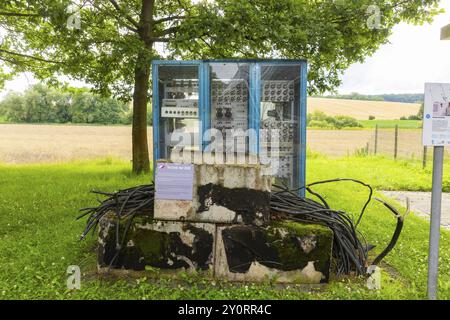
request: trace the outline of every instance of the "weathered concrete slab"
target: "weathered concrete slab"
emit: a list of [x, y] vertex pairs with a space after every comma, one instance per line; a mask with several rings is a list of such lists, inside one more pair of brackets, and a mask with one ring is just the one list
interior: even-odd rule
[[[181, 270], [212, 271], [214, 276], [232, 281], [241, 281], [256, 282], [270, 280], [277, 283], [303, 283], [313, 284], [327, 282], [329, 278], [332, 252], [333, 234], [329, 229], [321, 226], [301, 224], [290, 222], [276, 223], [263, 227], [240, 225], [220, 225], [205, 223], [158, 221], [145, 217], [136, 217], [132, 223], [124, 241], [124, 245], [112, 267], [116, 269], [121, 269], [143, 271], [147, 265], [165, 272], [172, 272]], [[100, 270], [107, 268], [116, 253], [116, 224], [114, 214], [102, 219], [99, 232], [99, 241], [98, 264]], [[119, 231], [122, 239], [127, 220], [120, 222]]]
[[[425, 192], [403, 191], [380, 191], [385, 195], [396, 200], [405, 207], [406, 197], [410, 199], [411, 210], [420, 216], [425, 218], [428, 220], [430, 219], [431, 205], [431, 192]], [[443, 193], [442, 201], [441, 224], [444, 228], [450, 229], [450, 193]]]
[[[155, 207], [154, 214], [156, 219], [160, 220], [177, 221], [181, 220], [186, 221], [214, 223], [237, 223], [244, 222], [258, 225], [262, 225], [268, 220], [270, 200], [271, 177], [265, 174], [266, 167], [259, 165], [222, 165], [194, 164], [195, 171], [192, 201], [155, 198]], [[158, 193], [158, 183], [155, 187]]]
[[[146, 266], [171, 270], [183, 269], [188, 270], [208, 270], [212, 268], [215, 228], [213, 224], [161, 221], [156, 221], [146, 217], [136, 217], [132, 222], [124, 240], [120, 241], [124, 244], [112, 267], [136, 270], [144, 270]], [[116, 220], [114, 215], [103, 217], [100, 225], [99, 236], [98, 263], [99, 268], [109, 267], [111, 261], [116, 254]], [[120, 240], [122, 240], [128, 219], [120, 222], [119, 229]]]
[[291, 222], [275, 223], [265, 228], [250, 226], [218, 226], [216, 242], [214, 271], [215, 276], [232, 281], [245, 281], [256, 282], [268, 280], [278, 283], [309, 283], [314, 284], [327, 282], [329, 278], [333, 243], [333, 232], [328, 228], [316, 225], [309, 225]]

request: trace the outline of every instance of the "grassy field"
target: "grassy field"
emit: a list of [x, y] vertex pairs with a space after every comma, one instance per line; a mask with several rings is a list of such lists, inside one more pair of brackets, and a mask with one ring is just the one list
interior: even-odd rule
[[[318, 289], [302, 290], [295, 286], [280, 289], [268, 283], [257, 285], [234, 285], [194, 275], [181, 274], [175, 279], [163, 276], [156, 282], [143, 277], [138, 278], [130, 277], [113, 280], [109, 277], [99, 278], [95, 272], [95, 237], [82, 242], [77, 240], [83, 228], [83, 222], [74, 221], [78, 208], [96, 204], [96, 198], [88, 192], [93, 188], [109, 191], [150, 182], [151, 176], [131, 176], [129, 163], [119, 160], [105, 159], [58, 164], [0, 165], [0, 299], [24, 298], [65, 299], [84, 299], [88, 298], [107, 299], [240, 299], [421, 299], [426, 297], [426, 276], [428, 225], [426, 221], [413, 215], [407, 219], [404, 231], [397, 247], [385, 260], [381, 291], [371, 291], [366, 288], [363, 279], [349, 277], [333, 280], [330, 284]], [[392, 189], [430, 190], [430, 171], [421, 169], [419, 163], [395, 162], [381, 158], [354, 158], [330, 159], [310, 153], [308, 161], [308, 181], [313, 181], [326, 178], [343, 177], [361, 178], [379, 188]], [[361, 230], [369, 242], [377, 245], [376, 251], [382, 250], [391, 237], [395, 224], [393, 216], [378, 204], [372, 203], [361, 225]], [[317, 187], [316, 191], [322, 192], [333, 208], [346, 210], [357, 215], [368, 191], [348, 183]], [[444, 230], [441, 243], [440, 299], [450, 299], [450, 233]], [[80, 265], [82, 272], [81, 290], [71, 291], [66, 290], [66, 270], [69, 265]], [[449, 168], [446, 164], [446, 189], [450, 189]]]
[[422, 127], [422, 121], [418, 120], [360, 120], [359, 122], [362, 124], [364, 128], [375, 128], [378, 124], [378, 128], [382, 129], [389, 128], [395, 128], [396, 125], [398, 125], [399, 129], [421, 129]]
[[375, 116], [376, 120], [398, 120], [404, 116], [417, 115], [421, 104], [399, 103], [394, 102], [374, 101], [346, 100], [342, 99], [312, 98], [308, 98], [308, 112], [321, 111], [331, 116], [342, 115], [350, 116], [360, 120], [368, 120], [370, 116]]

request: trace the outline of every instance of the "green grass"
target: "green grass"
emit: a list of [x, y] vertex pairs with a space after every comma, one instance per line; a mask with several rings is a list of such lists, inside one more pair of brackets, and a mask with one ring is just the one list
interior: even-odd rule
[[[130, 164], [112, 159], [47, 165], [0, 165], [0, 299], [193, 299], [407, 299], [426, 298], [426, 279], [428, 223], [420, 218], [411, 215], [407, 220], [404, 231], [398, 245], [385, 261], [381, 291], [371, 291], [366, 288], [363, 279], [348, 277], [334, 280], [328, 285], [319, 289], [301, 290], [295, 286], [279, 289], [269, 283], [240, 285], [217, 281], [204, 277], [182, 273], [177, 278], [161, 277], [158, 282], [140, 278], [99, 278], [95, 273], [95, 238], [90, 237], [85, 241], [79, 243], [78, 238], [85, 223], [74, 220], [78, 208], [94, 205], [97, 198], [88, 192], [92, 189], [110, 191], [146, 183], [152, 180], [150, 176], [135, 176], [130, 173]], [[380, 158], [357, 158], [329, 159], [311, 154], [308, 161], [308, 181], [338, 177], [351, 177], [360, 178], [380, 188], [386, 189], [409, 188], [415, 190], [428, 190], [430, 186], [430, 172], [421, 170], [419, 164], [396, 162]], [[389, 240], [395, 226], [395, 218], [380, 205], [372, 203], [361, 225], [361, 230], [369, 242], [377, 245], [377, 251], [381, 250]], [[316, 190], [322, 192], [333, 208], [346, 210], [357, 215], [366, 195], [366, 190], [348, 183], [319, 186]], [[440, 299], [450, 299], [450, 232], [444, 232], [441, 240]], [[71, 291], [66, 289], [66, 270], [69, 265], [80, 265], [82, 272], [81, 290]], [[445, 176], [448, 185], [449, 177]]]
[[380, 128], [386, 129], [387, 128], [395, 128], [396, 125], [398, 125], [399, 129], [418, 129], [422, 128], [422, 121], [418, 120], [358, 120], [358, 122], [362, 124], [364, 128], [375, 128], [376, 124]]
[[[429, 191], [431, 190], [432, 167], [430, 163], [424, 170], [422, 167], [422, 162], [418, 160], [399, 160], [395, 161], [389, 158], [381, 156], [355, 157], [329, 158], [315, 154], [310, 154], [307, 163], [308, 178], [312, 180], [323, 180], [332, 176], [349, 177], [362, 180], [369, 183], [374, 187], [378, 189], [389, 190]], [[450, 193], [450, 161], [446, 161], [444, 167], [443, 190]]]

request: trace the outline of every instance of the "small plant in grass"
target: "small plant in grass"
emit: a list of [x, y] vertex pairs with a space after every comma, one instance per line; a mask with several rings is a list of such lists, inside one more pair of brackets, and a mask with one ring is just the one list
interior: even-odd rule
[[354, 156], [357, 157], [367, 157], [369, 155], [368, 148], [366, 147], [362, 147], [364, 148], [357, 148], [354, 153]]

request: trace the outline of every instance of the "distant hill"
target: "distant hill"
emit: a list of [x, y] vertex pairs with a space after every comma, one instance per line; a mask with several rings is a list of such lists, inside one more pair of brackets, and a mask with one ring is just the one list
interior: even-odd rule
[[424, 99], [424, 95], [419, 93], [415, 94], [389, 94], [371, 95], [367, 95], [356, 93], [351, 93], [353, 94], [343, 95], [316, 96], [316, 98], [338, 99], [351, 100], [374, 101], [396, 102], [405, 103], [421, 103]]
[[345, 99], [315, 98], [308, 98], [308, 113], [312, 113], [315, 111], [321, 111], [331, 116], [342, 115], [350, 116], [360, 120], [368, 120], [370, 116], [374, 116], [376, 120], [398, 120], [402, 117], [407, 117], [413, 115], [417, 115], [420, 108], [421, 103], [405, 103], [381, 101], [343, 100]]

